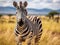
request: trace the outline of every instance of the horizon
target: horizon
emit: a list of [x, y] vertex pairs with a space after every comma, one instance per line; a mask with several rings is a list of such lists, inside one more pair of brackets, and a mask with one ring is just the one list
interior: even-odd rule
[[[60, 9], [56, 10], [48, 9], [49, 8], [37, 9], [31, 8], [27, 8], [28, 14], [35, 14], [40, 15], [38, 14], [42, 15], [46, 15], [50, 12], [52, 11], [56, 11], [60, 13]], [[0, 10], [0, 14], [16, 14], [16, 9], [17, 8], [8, 6], [6, 7], [2, 7], [1, 5]]]
[[[56, 9], [46, 8], [39, 8], [42, 9], [47, 9], [56, 10], [60, 10], [60, 9]], [[16, 7], [10, 6], [0, 6], [1, 7], [11, 7], [15, 8]], [[26, 8], [29, 9], [39, 9], [37, 8]]]

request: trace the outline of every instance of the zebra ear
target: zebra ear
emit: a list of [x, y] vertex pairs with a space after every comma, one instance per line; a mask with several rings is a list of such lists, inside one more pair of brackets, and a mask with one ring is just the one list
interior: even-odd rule
[[19, 2], [20, 8], [22, 7], [22, 1]]
[[13, 4], [14, 7], [18, 7], [17, 2], [14, 1]]
[[24, 7], [27, 7], [28, 4], [26, 0], [24, 3]]

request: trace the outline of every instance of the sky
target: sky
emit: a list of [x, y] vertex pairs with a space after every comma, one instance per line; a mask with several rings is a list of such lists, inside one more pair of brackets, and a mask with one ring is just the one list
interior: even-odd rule
[[60, 0], [0, 0], [0, 6], [4, 6], [4, 7], [8, 6], [12, 6], [13, 8], [13, 1], [19, 2], [20, 1], [24, 2], [25, 1], [29, 2], [28, 3], [28, 4], [27, 8], [31, 8], [40, 9], [46, 8], [53, 9], [55, 10], [60, 9]]

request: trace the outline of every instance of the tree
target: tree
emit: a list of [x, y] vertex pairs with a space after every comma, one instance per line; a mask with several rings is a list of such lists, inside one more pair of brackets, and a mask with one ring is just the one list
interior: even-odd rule
[[57, 11], [52, 11], [48, 13], [49, 19], [52, 19], [50, 18], [54, 19], [54, 15], [59, 14]]
[[55, 18], [57, 19], [55, 19], [58, 24], [59, 22], [59, 15], [60, 13], [58, 13], [58, 17]]
[[2, 14], [0, 14], [0, 19], [2, 16]]
[[59, 16], [60, 13], [56, 11], [53, 11], [49, 12], [47, 16], [50, 18], [48, 19], [54, 19], [54, 15], [57, 15], [58, 17], [55, 18], [55, 20], [58, 24], [59, 20]]

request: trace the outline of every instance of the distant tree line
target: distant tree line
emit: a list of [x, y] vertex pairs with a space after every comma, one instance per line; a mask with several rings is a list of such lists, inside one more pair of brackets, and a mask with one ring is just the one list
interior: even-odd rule
[[[11, 18], [12, 14], [8, 14], [9, 18]], [[4, 15], [0, 14], [0, 18]]]
[[[13, 14], [7, 14], [8, 17], [9, 15], [9, 21], [7, 22], [12, 23], [13, 23], [15, 22], [11, 20], [11, 16], [13, 16]], [[2, 14], [0, 14], [0, 20], [2, 16], [5, 16]], [[1, 22], [2, 22], [2, 21], [1, 20]], [[3, 20], [3, 22], [4, 22], [4, 21]]]
[[49, 17], [49, 19], [54, 19], [54, 17], [55, 15], [59, 16], [55, 18], [55, 19], [57, 22], [58, 24], [59, 20], [59, 17], [60, 13], [56, 11], [52, 11], [48, 13], [47, 17]]

